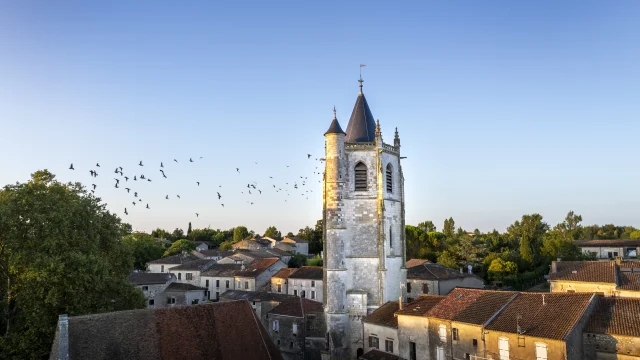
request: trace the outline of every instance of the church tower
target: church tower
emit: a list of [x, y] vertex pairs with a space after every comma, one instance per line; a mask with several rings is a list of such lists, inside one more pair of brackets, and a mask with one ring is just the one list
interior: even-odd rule
[[334, 118], [325, 136], [325, 172], [323, 188], [324, 252], [325, 315], [327, 323], [329, 355], [336, 359], [355, 359], [364, 348], [362, 318], [385, 303], [405, 295], [406, 277], [405, 259], [404, 180], [400, 163], [400, 140], [396, 129], [393, 145], [384, 143], [380, 123], [375, 121], [362, 90], [362, 79], [360, 79], [360, 90], [345, 133], [340, 126], [334, 109]]

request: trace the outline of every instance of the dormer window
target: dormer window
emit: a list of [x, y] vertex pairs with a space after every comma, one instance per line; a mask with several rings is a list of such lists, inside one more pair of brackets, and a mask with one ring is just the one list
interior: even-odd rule
[[361, 162], [359, 162], [355, 167], [355, 191], [367, 191], [367, 168], [365, 164]]
[[388, 164], [386, 168], [386, 189], [388, 193], [392, 193], [393, 192], [392, 173], [393, 168], [392, 168], [391, 164]]

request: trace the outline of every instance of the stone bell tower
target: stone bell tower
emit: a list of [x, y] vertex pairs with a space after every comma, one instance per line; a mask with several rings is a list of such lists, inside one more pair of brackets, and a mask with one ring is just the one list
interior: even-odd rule
[[383, 143], [380, 123], [375, 121], [362, 90], [362, 78], [360, 78], [360, 90], [345, 133], [340, 126], [334, 107], [334, 118], [325, 136], [325, 172], [323, 188], [324, 252], [325, 314], [328, 332], [328, 345], [330, 358], [341, 359], [355, 359], [364, 348], [362, 318], [386, 302], [403, 297], [406, 284], [405, 252], [404, 181], [400, 161], [400, 139], [396, 128], [394, 145]]

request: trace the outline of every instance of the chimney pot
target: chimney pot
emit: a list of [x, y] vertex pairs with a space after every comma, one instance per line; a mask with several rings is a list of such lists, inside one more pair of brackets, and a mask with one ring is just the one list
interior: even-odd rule
[[403, 308], [403, 298], [401, 295], [399, 298], [399, 310], [402, 310]]

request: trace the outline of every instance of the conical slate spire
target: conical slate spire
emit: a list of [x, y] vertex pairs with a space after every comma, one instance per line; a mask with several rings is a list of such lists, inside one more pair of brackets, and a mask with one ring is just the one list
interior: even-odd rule
[[360, 79], [360, 90], [352, 113], [347, 128], [345, 142], [371, 142], [375, 141], [375, 128], [376, 126], [375, 121], [362, 90], [362, 79]]
[[333, 113], [334, 111], [334, 117], [332, 122], [329, 128], [325, 133], [325, 135], [333, 133], [344, 134], [345, 134], [340, 125], [337, 119], [336, 110], [334, 105]]

